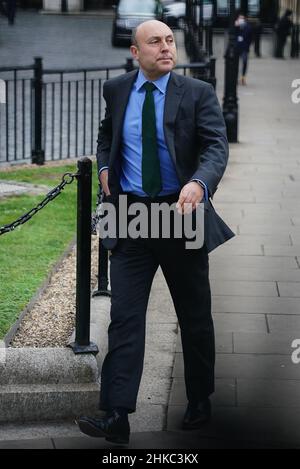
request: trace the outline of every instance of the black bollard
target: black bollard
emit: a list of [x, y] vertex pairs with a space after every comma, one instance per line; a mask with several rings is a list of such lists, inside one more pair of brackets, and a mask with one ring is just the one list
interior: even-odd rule
[[235, 4], [234, 0], [230, 0], [230, 6], [231, 12], [230, 20], [229, 41], [225, 56], [225, 84], [223, 104], [223, 114], [227, 130], [227, 137], [229, 142], [234, 143], [238, 142], [238, 108], [237, 85], [238, 76], [239, 58], [237, 51], [236, 44], [234, 20], [235, 18]]
[[107, 249], [103, 247], [100, 237], [99, 239], [98, 262], [98, 290], [94, 291], [92, 295], [93, 297], [98, 296], [111, 296], [111, 293], [109, 289], [108, 291], [108, 253]]
[[76, 283], [76, 331], [75, 342], [70, 345], [75, 354], [82, 353], [89, 353], [98, 354], [98, 348], [96, 344], [90, 342], [90, 304], [91, 282], [91, 206], [92, 184], [92, 162], [89, 158], [85, 157], [78, 161], [78, 184], [77, 207], [77, 260]]
[[32, 163], [40, 165], [43, 165], [45, 161], [45, 154], [42, 148], [42, 103], [43, 81], [43, 73], [42, 58], [36, 56], [34, 66], [34, 78], [32, 84], [33, 88], [34, 100], [34, 134], [32, 154]]

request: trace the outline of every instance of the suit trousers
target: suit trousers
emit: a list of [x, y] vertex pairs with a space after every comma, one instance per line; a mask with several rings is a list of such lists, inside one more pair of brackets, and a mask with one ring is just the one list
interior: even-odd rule
[[[111, 320], [108, 330], [108, 350], [102, 366], [101, 375], [100, 409], [108, 411], [116, 407], [125, 407], [129, 413], [135, 412], [138, 393], [143, 370], [145, 346], [146, 313], [152, 282], [158, 267], [160, 266], [170, 291], [179, 323], [182, 342], [184, 365], [184, 375], [187, 400], [195, 404], [209, 396], [214, 390], [214, 372], [215, 354], [214, 329], [211, 311], [211, 295], [210, 291], [208, 253], [205, 245], [199, 249], [186, 249], [184, 238], [177, 239], [171, 234], [170, 238], [127, 238], [119, 239], [110, 256], [111, 308]], [[160, 197], [159, 200], [171, 203], [179, 199], [177, 194], [172, 196]], [[131, 202], [142, 201], [151, 205], [151, 199], [133, 197]], [[161, 308], [161, 315], [165, 314]]]

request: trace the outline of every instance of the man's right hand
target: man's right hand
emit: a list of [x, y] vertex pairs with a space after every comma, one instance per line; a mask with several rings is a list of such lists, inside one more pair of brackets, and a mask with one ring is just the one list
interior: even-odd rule
[[100, 174], [99, 176], [99, 180], [103, 190], [106, 196], [110, 195], [110, 192], [108, 184], [108, 169], [104, 169]]

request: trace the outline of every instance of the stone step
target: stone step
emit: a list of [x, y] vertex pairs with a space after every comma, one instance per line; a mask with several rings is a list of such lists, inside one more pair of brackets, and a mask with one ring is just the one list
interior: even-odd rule
[[99, 397], [99, 385], [95, 383], [82, 384], [78, 383], [76, 384], [28, 385], [12, 385], [0, 386], [0, 422], [22, 422], [27, 421], [71, 418], [86, 413], [94, 412], [97, 408]]

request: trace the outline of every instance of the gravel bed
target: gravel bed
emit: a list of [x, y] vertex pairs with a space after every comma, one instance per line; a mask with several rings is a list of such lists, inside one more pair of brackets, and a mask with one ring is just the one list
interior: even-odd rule
[[[51, 276], [50, 283], [31, 309], [23, 319], [17, 332], [11, 344], [14, 347], [63, 347], [67, 345], [75, 326], [76, 286], [76, 244], [69, 254], [65, 257], [57, 271]], [[91, 267], [92, 271], [91, 276], [92, 288], [96, 287], [97, 281], [98, 257], [98, 236], [92, 236], [92, 258]]]

